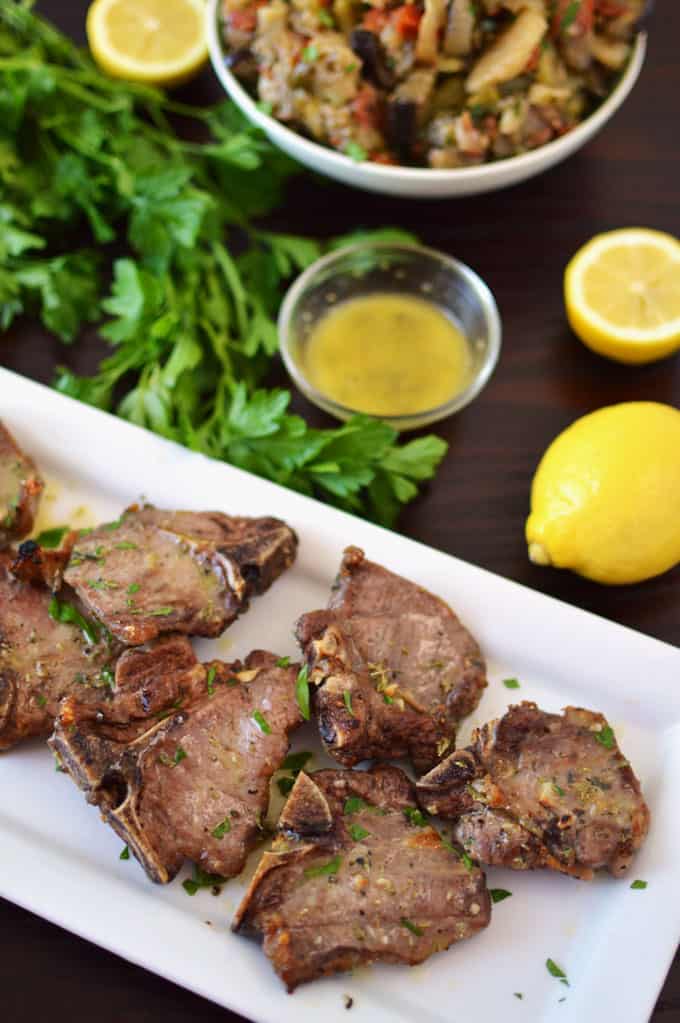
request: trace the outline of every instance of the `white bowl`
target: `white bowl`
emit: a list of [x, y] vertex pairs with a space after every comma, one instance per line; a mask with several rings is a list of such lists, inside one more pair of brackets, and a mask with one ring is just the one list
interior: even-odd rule
[[322, 174], [364, 190], [408, 197], [433, 198], [460, 196], [489, 192], [513, 185], [536, 175], [562, 161], [589, 141], [606, 123], [621, 106], [631, 91], [641, 71], [646, 51], [646, 33], [639, 33], [625, 71], [610, 95], [593, 113], [566, 135], [524, 154], [477, 166], [442, 170], [382, 165], [370, 162], [355, 162], [343, 154], [312, 141], [261, 111], [255, 102], [225, 65], [224, 50], [218, 27], [218, 7], [221, 0], [209, 0], [206, 9], [207, 38], [212, 65], [225, 90], [249, 120], [260, 127], [273, 143], [299, 162]]

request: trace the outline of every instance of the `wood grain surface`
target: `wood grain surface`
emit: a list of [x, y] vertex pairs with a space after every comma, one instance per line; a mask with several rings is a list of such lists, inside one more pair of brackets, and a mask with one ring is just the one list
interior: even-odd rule
[[[521, 186], [492, 195], [432, 203], [367, 195], [305, 175], [290, 185], [287, 204], [271, 219], [272, 227], [326, 236], [360, 226], [399, 225], [417, 232], [425, 242], [467, 262], [484, 277], [496, 295], [505, 328], [499, 368], [481, 397], [460, 415], [436, 427], [451, 445], [448, 457], [432, 487], [403, 514], [398, 528], [405, 534], [546, 593], [680, 646], [680, 567], [657, 580], [633, 587], [605, 588], [566, 573], [536, 568], [527, 562], [523, 534], [531, 478], [543, 450], [559, 431], [583, 413], [617, 402], [638, 399], [662, 401], [680, 407], [680, 356], [645, 368], [625, 368], [593, 355], [574, 338], [565, 320], [561, 292], [563, 268], [574, 251], [596, 232], [624, 226], [648, 226], [680, 235], [679, 43], [680, 5], [677, 0], [659, 0], [651, 31], [649, 55], [639, 83], [624, 107], [593, 142], [561, 166]], [[144, 1023], [148, 1021], [209, 1023], [238, 1017], [129, 964], [0, 899], [0, 960], [3, 964], [2, 1018], [10, 1023], [96, 1019], [98, 1023]], [[31, 324], [22, 324], [0, 339], [0, 364], [47, 383], [59, 363], [87, 373], [105, 350], [94, 333], [73, 349], [66, 347]], [[85, 0], [44, 0], [37, 7], [76, 38], [83, 39]], [[655, 1023], [680, 1023], [680, 957], [676, 959], [653, 1016]], [[182, 99], [205, 104], [220, 98], [220, 87], [209, 71], [182, 91]], [[295, 408], [320, 426], [328, 420], [298, 397]]]

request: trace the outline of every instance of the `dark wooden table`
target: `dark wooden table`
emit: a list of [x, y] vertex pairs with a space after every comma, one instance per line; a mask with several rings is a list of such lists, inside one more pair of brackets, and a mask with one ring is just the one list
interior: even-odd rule
[[[482, 396], [459, 416], [437, 427], [450, 443], [450, 453], [433, 487], [401, 517], [400, 529], [408, 535], [549, 594], [672, 643], [680, 645], [680, 567], [651, 583], [615, 589], [604, 588], [565, 573], [534, 568], [527, 561], [523, 536], [530, 481], [540, 455], [551, 439], [577, 416], [602, 406], [631, 399], [657, 400], [680, 406], [680, 357], [639, 369], [621, 367], [592, 355], [572, 335], [566, 323], [561, 298], [561, 274], [570, 255], [594, 233], [618, 227], [643, 225], [680, 235], [680, 140], [678, 129], [680, 6], [676, 0], [659, 0], [643, 78], [621, 112], [596, 140], [565, 164], [524, 185], [494, 195], [433, 204], [368, 195], [301, 177], [290, 189], [288, 206], [274, 220], [280, 228], [320, 235], [337, 233], [362, 225], [398, 224], [416, 232], [429, 244], [465, 260], [485, 278], [495, 292], [504, 322], [504, 347], [497, 372]], [[10, 1023], [97, 1019], [97, 1023], [237, 1020], [235, 1016], [0, 900], [0, 973], [3, 977], [2, 1018]], [[69, 350], [30, 324], [0, 339], [0, 364], [48, 383], [58, 362], [88, 372], [104, 349], [93, 335], [85, 345]], [[45, 0], [38, 6], [75, 37], [82, 39], [86, 0]], [[656, 1023], [680, 1023], [680, 961], [677, 957], [653, 1016]], [[207, 103], [221, 96], [218, 84], [208, 72], [184, 91], [187, 100]], [[319, 424], [324, 418], [300, 398], [297, 409]]]

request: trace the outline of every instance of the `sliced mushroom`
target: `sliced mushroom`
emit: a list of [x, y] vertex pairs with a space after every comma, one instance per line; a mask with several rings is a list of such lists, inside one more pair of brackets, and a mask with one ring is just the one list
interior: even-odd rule
[[258, 67], [256, 59], [252, 51], [248, 48], [243, 48], [230, 52], [225, 57], [225, 66], [239, 78], [252, 80], [257, 78], [258, 72]]
[[522, 11], [511, 25], [498, 37], [476, 63], [466, 81], [467, 92], [475, 93], [490, 85], [510, 80], [520, 74], [525, 68], [536, 48], [540, 43], [548, 27], [547, 18], [536, 10], [528, 8]]
[[619, 70], [626, 62], [630, 53], [630, 46], [625, 42], [608, 38], [604, 36], [593, 34], [590, 41], [590, 47], [593, 57], [602, 64], [613, 70]]
[[436, 62], [438, 53], [439, 32], [445, 24], [447, 0], [425, 0], [424, 12], [419, 25], [415, 51], [417, 62], [432, 64]]
[[472, 48], [473, 35], [476, 23], [474, 6], [467, 0], [451, 0], [443, 48], [445, 53], [452, 56], [465, 56], [469, 54]]

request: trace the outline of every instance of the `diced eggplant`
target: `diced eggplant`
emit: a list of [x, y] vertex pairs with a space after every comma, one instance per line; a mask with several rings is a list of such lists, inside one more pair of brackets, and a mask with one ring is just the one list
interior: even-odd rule
[[243, 48], [230, 52], [225, 57], [225, 66], [238, 77], [242, 79], [256, 79], [258, 74], [258, 67], [256, 59], [252, 51], [248, 48]]
[[437, 73], [429, 69], [417, 69], [404, 82], [400, 84], [389, 99], [387, 111], [387, 133], [390, 144], [399, 154], [406, 155], [410, 153], [417, 137], [418, 131], [428, 115]]
[[361, 28], [356, 28], [350, 34], [350, 45], [353, 51], [361, 59], [363, 67], [362, 71], [363, 77], [379, 88], [391, 90], [395, 83], [395, 76], [392, 70], [387, 66], [387, 54], [378, 36], [372, 31]]

